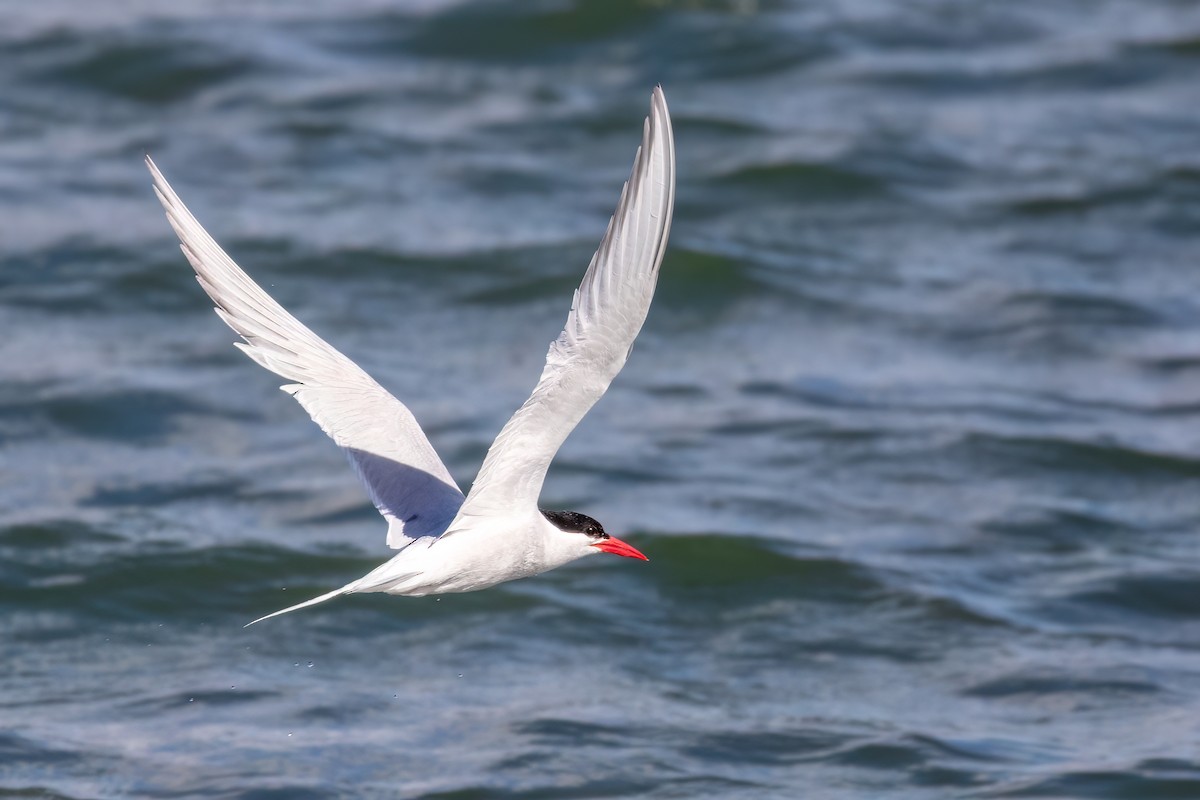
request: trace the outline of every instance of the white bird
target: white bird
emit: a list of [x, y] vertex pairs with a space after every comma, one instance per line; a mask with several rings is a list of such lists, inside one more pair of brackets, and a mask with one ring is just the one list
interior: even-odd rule
[[564, 330], [550, 346], [543, 372], [529, 399], [513, 415], [491, 445], [469, 494], [464, 497], [409, 409], [348, 358], [325, 342], [280, 306], [227, 255], [186, 208], [150, 158], [146, 158], [157, 195], [192, 267], [222, 320], [245, 340], [235, 345], [262, 366], [290, 381], [280, 389], [292, 395], [347, 455], [388, 527], [387, 544], [400, 552], [367, 575], [329, 593], [262, 617], [256, 622], [346, 594], [374, 591], [409, 596], [472, 591], [547, 571], [599, 551], [648, 561], [636, 548], [606, 533], [598, 521], [579, 513], [541, 510], [537, 503], [548, 467], [560, 446], [621, 370], [648, 313], [671, 226], [675, 178], [674, 141], [662, 87], [656, 87], [630, 175], [606, 232], [575, 294]]

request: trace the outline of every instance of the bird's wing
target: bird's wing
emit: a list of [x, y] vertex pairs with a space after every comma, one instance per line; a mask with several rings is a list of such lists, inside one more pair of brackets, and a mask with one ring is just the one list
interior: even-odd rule
[[214, 302], [217, 315], [246, 341], [235, 344], [258, 364], [292, 382], [281, 387], [298, 401], [322, 429], [346, 452], [380, 512], [389, 522], [387, 541], [392, 548], [401, 548], [418, 537], [442, 534], [459, 509], [464, 498], [409, 409], [387, 392], [362, 369], [299, 322], [265, 292], [221, 249], [177, 196], [149, 156], [146, 160], [158, 196], [181, 243], [182, 251], [195, 270], [199, 283]]
[[575, 295], [564, 330], [550, 346], [542, 376], [529, 399], [510, 419], [491, 446], [459, 517], [508, 513], [535, 506], [550, 462], [568, 435], [603, 394], [623, 366], [646, 317], [651, 302], [668, 237], [673, 209], [675, 173], [674, 141], [667, 106], [661, 86], [652, 93], [651, 109], [629, 179], [625, 184], [616, 211]]

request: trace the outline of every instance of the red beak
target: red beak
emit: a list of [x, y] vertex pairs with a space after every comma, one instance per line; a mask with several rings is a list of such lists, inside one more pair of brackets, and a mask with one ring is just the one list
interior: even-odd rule
[[591, 545], [602, 551], [616, 555], [648, 561], [647, 557], [635, 548], [625, 542], [610, 536], [610, 537]]

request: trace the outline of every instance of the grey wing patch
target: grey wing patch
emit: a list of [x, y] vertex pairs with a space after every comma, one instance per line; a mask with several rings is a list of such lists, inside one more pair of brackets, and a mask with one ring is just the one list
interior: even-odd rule
[[347, 453], [352, 464], [368, 488], [371, 498], [379, 512], [389, 519], [388, 546], [395, 548], [404, 547], [414, 539], [429, 536], [437, 536], [444, 532], [454, 518], [465, 498], [457, 487], [428, 472], [364, 450], [348, 448]]

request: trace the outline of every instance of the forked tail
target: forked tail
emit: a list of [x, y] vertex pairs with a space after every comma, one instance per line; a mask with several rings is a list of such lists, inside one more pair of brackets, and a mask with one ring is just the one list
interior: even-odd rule
[[269, 614], [259, 618], [251, 622], [243, 627], [247, 627], [270, 618], [278, 616], [293, 611], [320, 603], [341, 595], [351, 593], [356, 582], [314, 598]]

